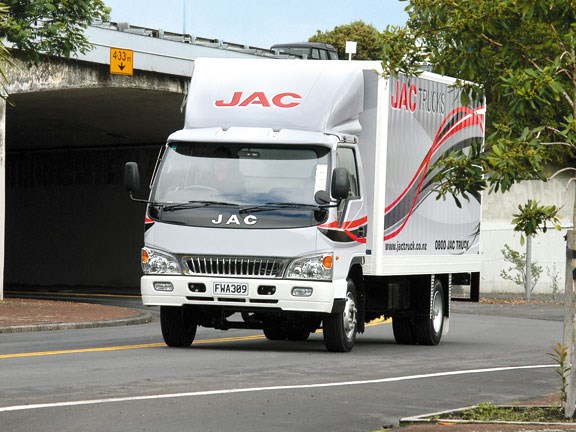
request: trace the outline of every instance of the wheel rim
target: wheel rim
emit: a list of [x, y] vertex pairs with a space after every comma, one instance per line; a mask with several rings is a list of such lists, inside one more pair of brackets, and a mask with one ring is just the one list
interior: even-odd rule
[[343, 315], [344, 332], [347, 339], [352, 339], [354, 335], [356, 329], [357, 317], [357, 311], [354, 298], [352, 294], [348, 292], [347, 299]]
[[439, 291], [435, 291], [434, 294], [432, 312], [433, 315], [432, 322], [434, 330], [437, 335], [441, 331], [443, 322], [443, 307], [442, 298]]

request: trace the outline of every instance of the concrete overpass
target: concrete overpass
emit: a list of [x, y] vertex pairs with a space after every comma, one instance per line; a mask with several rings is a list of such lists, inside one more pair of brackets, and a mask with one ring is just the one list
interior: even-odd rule
[[[140, 276], [139, 249], [142, 243], [144, 207], [131, 202], [123, 190], [122, 181], [123, 164], [133, 159], [141, 164], [144, 185], [151, 175], [158, 151], [170, 132], [182, 128], [184, 104], [194, 59], [202, 56], [267, 58], [276, 54], [266, 49], [120, 24], [104, 23], [87, 28], [86, 35], [95, 48], [87, 54], [71, 59], [52, 58], [34, 67], [21, 62], [8, 70], [8, 103], [0, 107], [0, 133], [5, 142], [0, 141], [0, 300], [3, 286], [137, 288]], [[133, 76], [110, 74], [111, 50], [116, 48], [133, 51]]]

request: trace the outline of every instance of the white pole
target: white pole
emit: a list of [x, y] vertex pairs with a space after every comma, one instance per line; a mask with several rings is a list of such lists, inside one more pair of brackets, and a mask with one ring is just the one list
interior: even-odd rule
[[531, 269], [532, 261], [532, 236], [527, 234], [526, 243], [526, 267], [525, 272], [526, 276], [525, 285], [525, 298], [527, 301], [531, 301], [532, 279]]
[[182, 0], [183, 10], [183, 35], [186, 35], [186, 0]]
[[[567, 241], [566, 248], [565, 284], [564, 295], [564, 315], [563, 344], [571, 348], [572, 338], [572, 325], [574, 318], [574, 284], [572, 270], [573, 268], [572, 263], [573, 255], [571, 247], [574, 243], [574, 230], [568, 230], [566, 237]], [[571, 352], [568, 353], [571, 357]]]

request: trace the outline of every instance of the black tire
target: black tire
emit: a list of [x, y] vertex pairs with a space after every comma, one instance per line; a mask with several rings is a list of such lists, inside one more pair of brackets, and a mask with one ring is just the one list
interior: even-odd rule
[[415, 334], [414, 323], [412, 319], [408, 318], [392, 317], [392, 324], [393, 332], [396, 343], [406, 345], [415, 345], [417, 342]]
[[171, 347], [189, 347], [194, 340], [197, 328], [197, 323], [193, 316], [192, 311], [184, 307], [160, 306], [160, 315], [161, 327], [163, 338], [166, 344]]
[[432, 319], [428, 316], [424, 318], [421, 317], [416, 319], [414, 329], [417, 342], [421, 345], [438, 345], [441, 339], [443, 330], [443, 321], [445, 309], [443, 288], [441, 282], [437, 279], [431, 292], [426, 297], [428, 307], [426, 313], [430, 314], [429, 308], [432, 308]]
[[334, 313], [327, 315], [323, 322], [323, 330], [324, 340], [327, 350], [333, 352], [349, 352], [353, 347], [355, 342], [358, 326], [357, 319], [356, 292], [354, 283], [351, 279], [347, 279], [348, 284], [344, 312], [340, 313]]

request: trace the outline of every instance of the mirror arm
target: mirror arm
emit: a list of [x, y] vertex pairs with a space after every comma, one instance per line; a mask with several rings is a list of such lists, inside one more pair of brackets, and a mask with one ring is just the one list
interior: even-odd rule
[[152, 202], [148, 200], [136, 198], [133, 195], [133, 194], [132, 190], [129, 190], [129, 196], [132, 201], [137, 202], [149, 204], [153, 203]]

